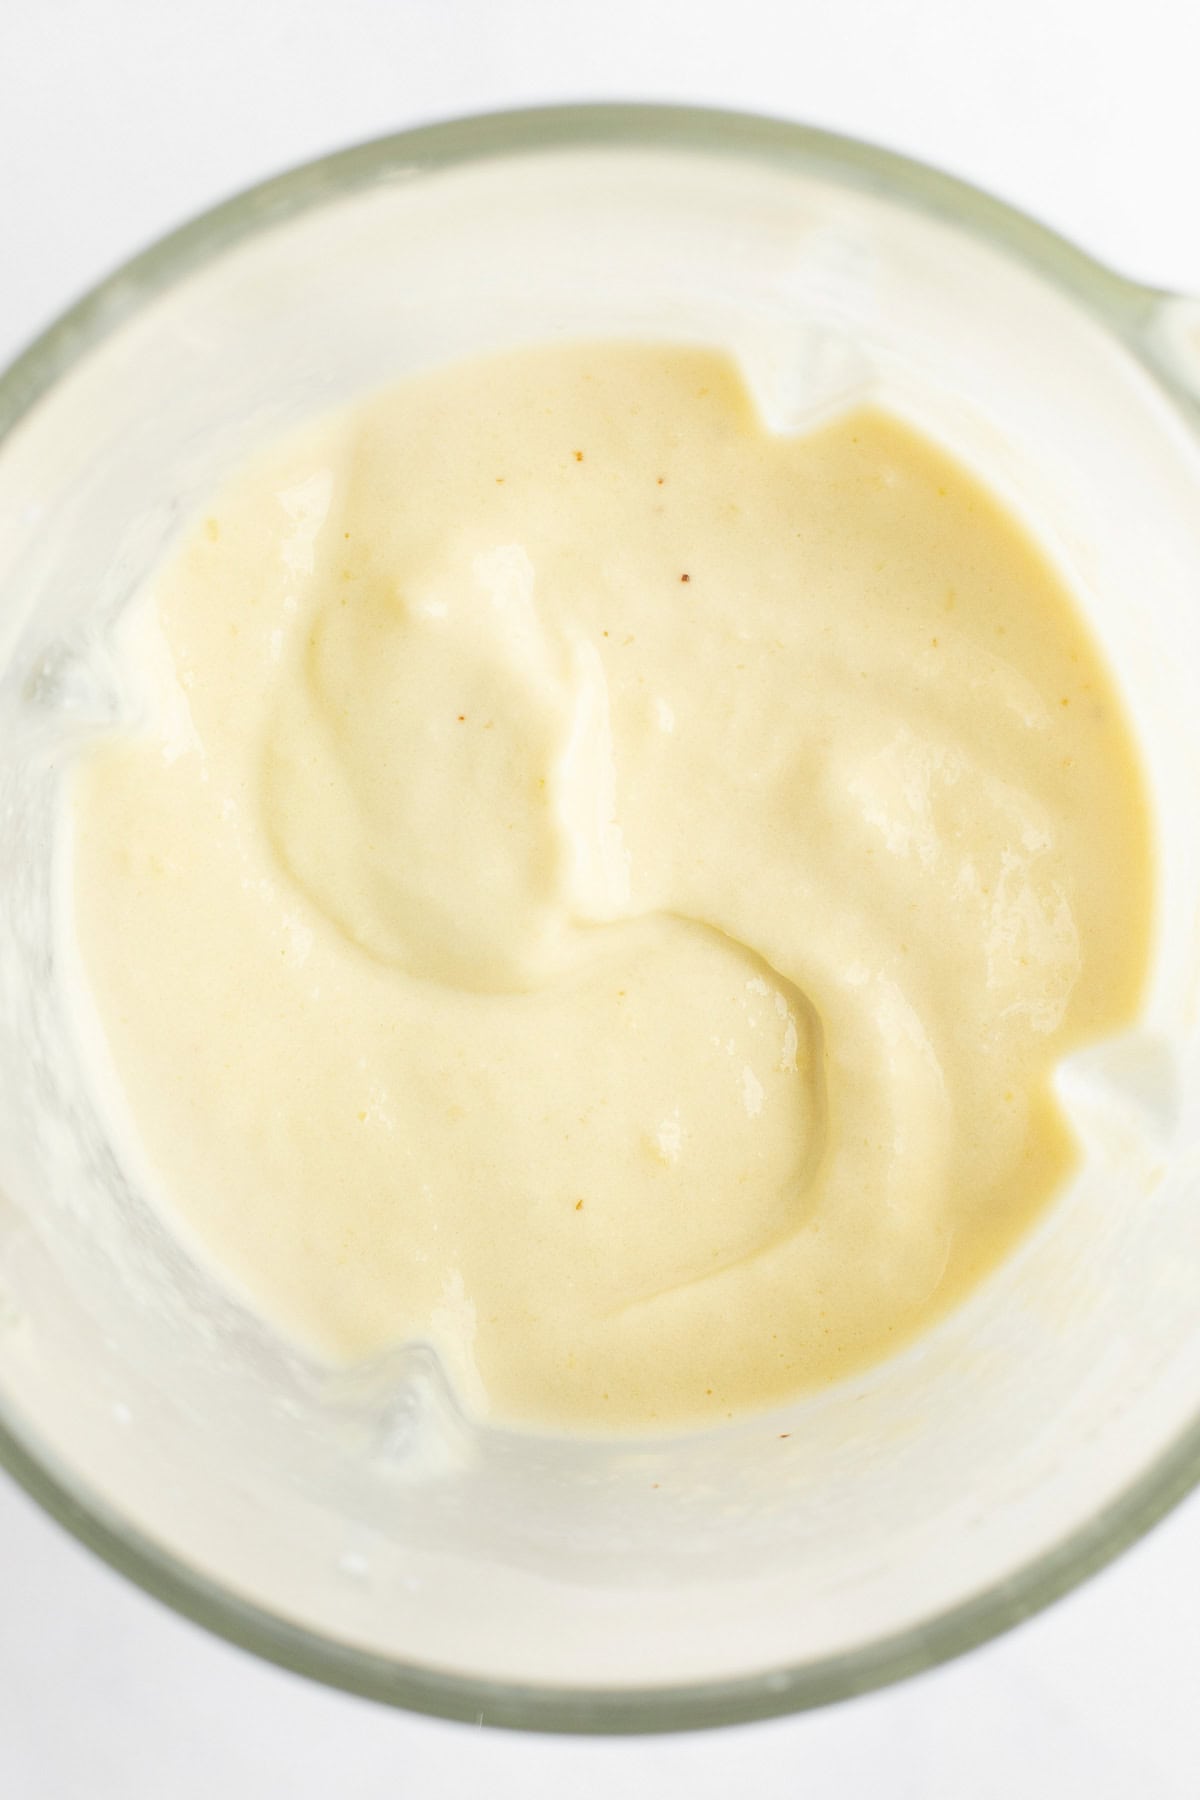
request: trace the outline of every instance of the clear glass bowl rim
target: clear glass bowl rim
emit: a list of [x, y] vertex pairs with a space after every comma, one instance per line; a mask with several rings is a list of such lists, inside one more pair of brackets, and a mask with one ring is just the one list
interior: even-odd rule
[[[1139, 1538], [1200, 1481], [1200, 1412], [1166, 1452], [1080, 1529], [999, 1583], [900, 1633], [824, 1659], [726, 1681], [635, 1689], [577, 1689], [495, 1682], [383, 1657], [327, 1638], [222, 1589], [112, 1512], [0, 1415], [0, 1465], [40, 1506], [93, 1552], [158, 1600], [240, 1648], [329, 1686], [416, 1712], [457, 1720], [540, 1731], [610, 1734], [674, 1731], [747, 1722], [844, 1700], [931, 1668], [992, 1638], [1061, 1597]], [[1197, 430], [1194, 399], [1154, 352], [1150, 323], [1174, 297], [1122, 277], [1014, 207], [938, 170], [867, 143], [784, 120], [698, 108], [639, 104], [589, 104], [483, 114], [416, 128], [330, 154], [254, 186], [167, 235], [108, 276], [51, 325], [0, 376], [0, 445], [43, 395], [109, 334], [164, 290], [257, 232], [387, 178], [417, 178], [457, 164], [572, 149], [652, 149], [761, 162], [870, 191], [945, 221], [1048, 278], [1129, 349]]]

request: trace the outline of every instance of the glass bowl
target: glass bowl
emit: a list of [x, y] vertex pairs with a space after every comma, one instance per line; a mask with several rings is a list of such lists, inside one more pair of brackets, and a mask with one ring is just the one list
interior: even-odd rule
[[[0, 383], [0, 1457], [17, 1480], [80, 1539], [161, 1600], [242, 1646], [333, 1686], [448, 1717], [543, 1729], [632, 1732], [720, 1724], [836, 1701], [952, 1657], [1047, 1604], [1147, 1529], [1200, 1476], [1200, 1065], [1197, 1061], [1200, 739], [1194, 677], [1200, 568], [1200, 324], [1194, 304], [1125, 281], [1017, 212], [949, 178], [874, 148], [783, 122], [655, 107], [575, 107], [463, 120], [357, 147], [266, 183], [181, 229], [106, 280], [29, 348]], [[416, 1346], [347, 1372], [321, 1368], [274, 1339], [174, 1238], [109, 1140], [85, 1070], [86, 1024], [74, 994], [56, 813], [63, 764], [118, 713], [108, 628], [188, 515], [238, 459], [298, 421], [413, 367], [517, 342], [586, 334], [719, 341], [736, 351], [771, 421], [794, 430], [869, 392], [908, 412], [970, 461], [1027, 517], [1078, 590], [1117, 673], [1142, 741], [1156, 817], [1162, 886], [1153, 975], [1138, 1029], [1063, 1066], [1059, 1088], [1087, 1153], [1077, 1179], [1013, 1257], [934, 1331], [886, 1364], [772, 1414], [679, 1438], [571, 1441], [477, 1427], [459, 1413], [431, 1354]]]

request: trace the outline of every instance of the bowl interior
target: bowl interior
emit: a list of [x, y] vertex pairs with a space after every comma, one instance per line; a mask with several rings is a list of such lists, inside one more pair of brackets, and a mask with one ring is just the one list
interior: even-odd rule
[[[307, 192], [300, 211], [265, 205], [224, 242], [190, 239], [167, 283], [108, 296], [118, 320], [46, 393], [0, 446], [0, 1408], [18, 1447], [185, 1606], [325, 1677], [454, 1713], [486, 1706], [521, 1723], [651, 1723], [736, 1715], [847, 1691], [926, 1659], [979, 1634], [998, 1593], [1026, 1609], [1128, 1527], [1128, 1496], [1190, 1428], [1200, 1402], [1200, 1316], [1194, 1304], [1200, 1081], [1196, 1050], [1200, 733], [1190, 682], [1200, 548], [1200, 461], [1195, 440], [1134, 353], [1053, 278], [825, 155], [738, 153], [713, 143], [553, 141], [455, 162], [387, 153]], [[244, 456], [295, 424], [411, 369], [512, 344], [586, 336], [691, 340], [731, 347], [775, 426], [796, 431], [869, 394], [908, 414], [970, 461], [1028, 518], [1077, 588], [1120, 681], [1141, 739], [1158, 822], [1162, 904], [1151, 991], [1139, 1029], [1064, 1066], [1060, 1088], [1087, 1151], [1078, 1179], [1013, 1258], [935, 1332], [890, 1363], [775, 1414], [688, 1438], [598, 1443], [483, 1431], [460, 1416], [431, 1355], [418, 1347], [337, 1376], [302, 1360], [245, 1313], [163, 1225], [135, 1156], [117, 1149], [87, 1064], [95, 1026], [78, 1000], [55, 816], [71, 752], [121, 716], [109, 636], [114, 620], [196, 505]]]

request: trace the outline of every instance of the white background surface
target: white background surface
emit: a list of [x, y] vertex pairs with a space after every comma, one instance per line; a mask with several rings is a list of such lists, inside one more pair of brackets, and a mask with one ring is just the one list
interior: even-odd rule
[[[101, 273], [181, 219], [254, 179], [343, 143], [466, 110], [570, 98], [674, 98], [778, 112], [881, 141], [946, 166], [1012, 199], [1134, 275], [1200, 294], [1200, 12], [1190, 0], [825, 0], [68, 0], [0, 0], [0, 359], [5, 359]], [[628, 1743], [521, 1738], [413, 1719], [324, 1692], [253, 1662], [173, 1618], [92, 1561], [0, 1478], [0, 1795], [5, 1800], [355, 1800], [655, 1796], [906, 1800], [1195, 1800], [1200, 1791], [1200, 1499], [1194, 1498], [1112, 1571], [1007, 1639], [918, 1682], [817, 1715], [724, 1733]]]

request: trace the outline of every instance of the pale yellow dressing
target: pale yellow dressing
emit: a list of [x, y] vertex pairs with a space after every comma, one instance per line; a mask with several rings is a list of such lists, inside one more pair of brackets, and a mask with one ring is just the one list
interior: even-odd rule
[[418, 1339], [435, 1345], [468, 1408], [499, 1420], [591, 1429], [715, 1422], [839, 1376], [897, 1347], [988, 1271], [1068, 1174], [1075, 1154], [1050, 1084], [1062, 1056], [1134, 1017], [1146, 963], [1152, 875], [1142, 782], [1118, 697], [1063, 583], [1017, 522], [945, 453], [884, 412], [863, 409], [800, 438], [767, 432], [723, 355], [664, 347], [580, 346], [516, 353], [410, 381], [284, 446], [217, 496], [127, 625], [125, 665], [148, 710], [144, 726], [91, 748], [75, 776], [72, 819], [77, 936], [114, 1065], [164, 1200], [244, 1292], [289, 1333], [339, 1359]]

